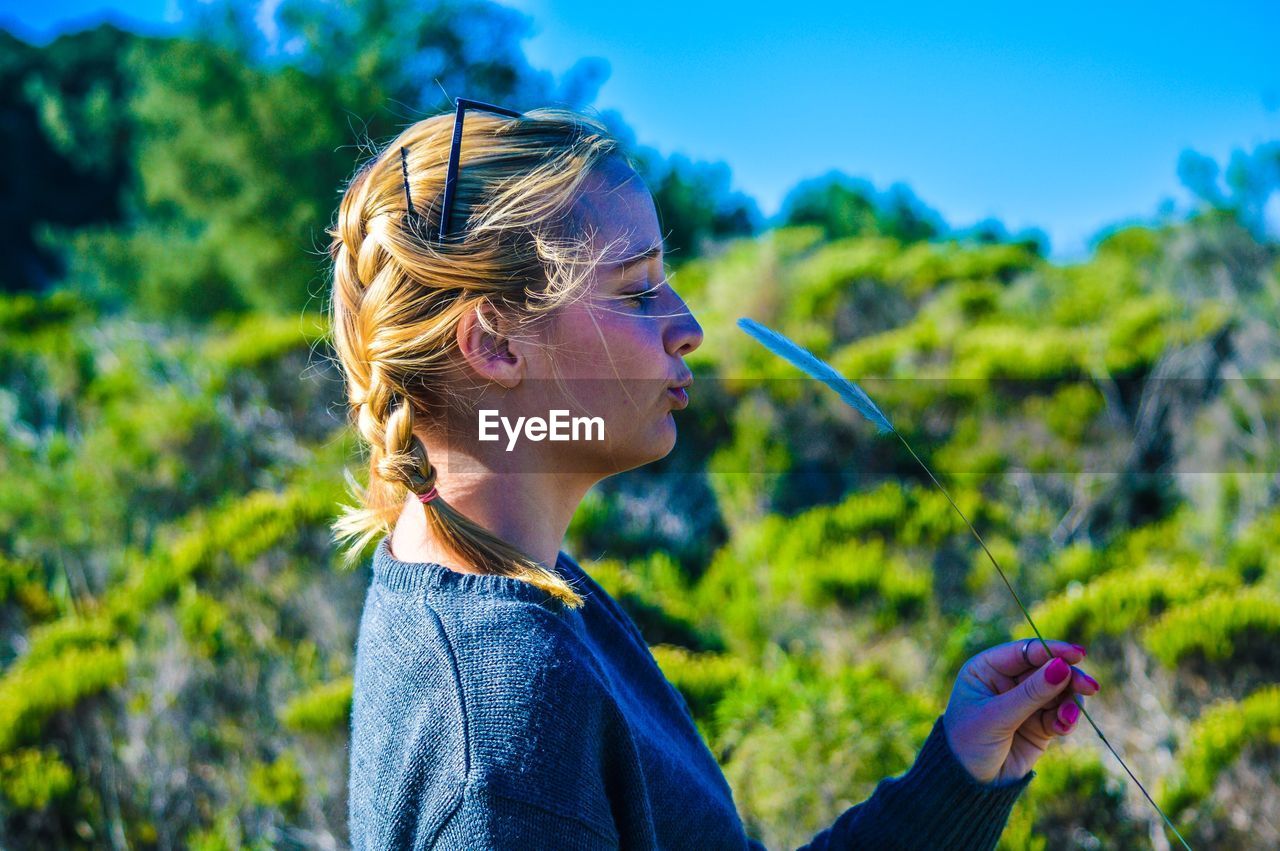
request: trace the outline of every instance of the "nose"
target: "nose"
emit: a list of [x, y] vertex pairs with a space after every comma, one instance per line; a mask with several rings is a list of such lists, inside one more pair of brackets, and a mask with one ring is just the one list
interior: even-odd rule
[[695, 350], [701, 345], [703, 338], [703, 329], [693, 315], [684, 299], [677, 295], [679, 305], [676, 310], [672, 311], [672, 318], [665, 335], [666, 349], [674, 356], [686, 356]]

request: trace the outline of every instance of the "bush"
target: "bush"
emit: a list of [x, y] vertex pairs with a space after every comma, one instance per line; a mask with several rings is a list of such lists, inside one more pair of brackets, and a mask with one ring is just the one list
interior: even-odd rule
[[348, 722], [353, 691], [353, 677], [347, 676], [314, 687], [292, 698], [279, 712], [280, 720], [287, 727], [296, 731], [320, 733], [331, 733], [337, 731], [344, 731]]
[[1243, 700], [1220, 703], [1206, 711], [1194, 724], [1178, 755], [1178, 770], [1173, 777], [1162, 783], [1156, 797], [1172, 818], [1208, 797], [1219, 773], [1236, 760], [1247, 746], [1254, 743], [1273, 748], [1280, 744], [1280, 686], [1269, 686], [1254, 693]]
[[0, 754], [0, 793], [15, 808], [21, 810], [40, 810], [47, 806], [51, 801], [64, 795], [72, 789], [74, 781], [72, 771], [59, 757], [53, 748], [23, 748], [10, 753]]
[[1169, 567], [1153, 564], [1126, 571], [1113, 571], [1081, 587], [1074, 587], [1033, 607], [1031, 615], [1043, 633], [1075, 642], [1086, 643], [1101, 634], [1120, 635], [1175, 605], [1192, 602], [1213, 591], [1234, 587], [1239, 584], [1239, 577], [1226, 570], [1197, 567]]
[[1146, 630], [1143, 641], [1148, 650], [1165, 665], [1173, 666], [1196, 653], [1205, 660], [1220, 661], [1232, 658], [1237, 652], [1242, 641], [1249, 639], [1273, 648], [1280, 639], [1280, 596], [1268, 588], [1246, 588], [1228, 592], [1216, 593], [1169, 611]]

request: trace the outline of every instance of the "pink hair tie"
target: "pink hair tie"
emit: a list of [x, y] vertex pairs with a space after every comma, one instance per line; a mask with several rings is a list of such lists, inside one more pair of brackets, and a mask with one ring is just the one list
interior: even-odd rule
[[429, 491], [425, 493], [417, 495], [419, 500], [424, 504], [426, 504], [439, 495], [434, 484]]

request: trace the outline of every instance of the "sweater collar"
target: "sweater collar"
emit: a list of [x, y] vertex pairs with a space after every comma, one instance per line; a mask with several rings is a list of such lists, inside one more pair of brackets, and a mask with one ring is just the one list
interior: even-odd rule
[[[391, 554], [389, 533], [378, 542], [372, 561], [373, 580], [395, 591], [408, 592], [436, 589], [450, 593], [480, 594], [541, 602], [550, 597], [548, 593], [526, 581], [507, 576], [458, 572], [436, 562], [411, 562], [399, 560]], [[560, 549], [552, 569], [578, 591], [583, 592], [587, 585], [582, 569], [568, 553]]]

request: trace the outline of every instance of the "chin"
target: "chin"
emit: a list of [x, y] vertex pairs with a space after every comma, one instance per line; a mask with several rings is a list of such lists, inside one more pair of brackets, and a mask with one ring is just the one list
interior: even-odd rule
[[677, 438], [677, 427], [673, 416], [669, 414], [665, 420], [668, 425], [664, 430], [664, 435], [662, 439], [658, 441], [659, 452], [652, 460], [659, 460], [667, 456], [674, 449]]
[[611, 459], [617, 464], [616, 474], [657, 462], [670, 454], [676, 444], [675, 425], [670, 425], [660, 434], [653, 434], [649, 440], [632, 444], [625, 449], [614, 454]]

